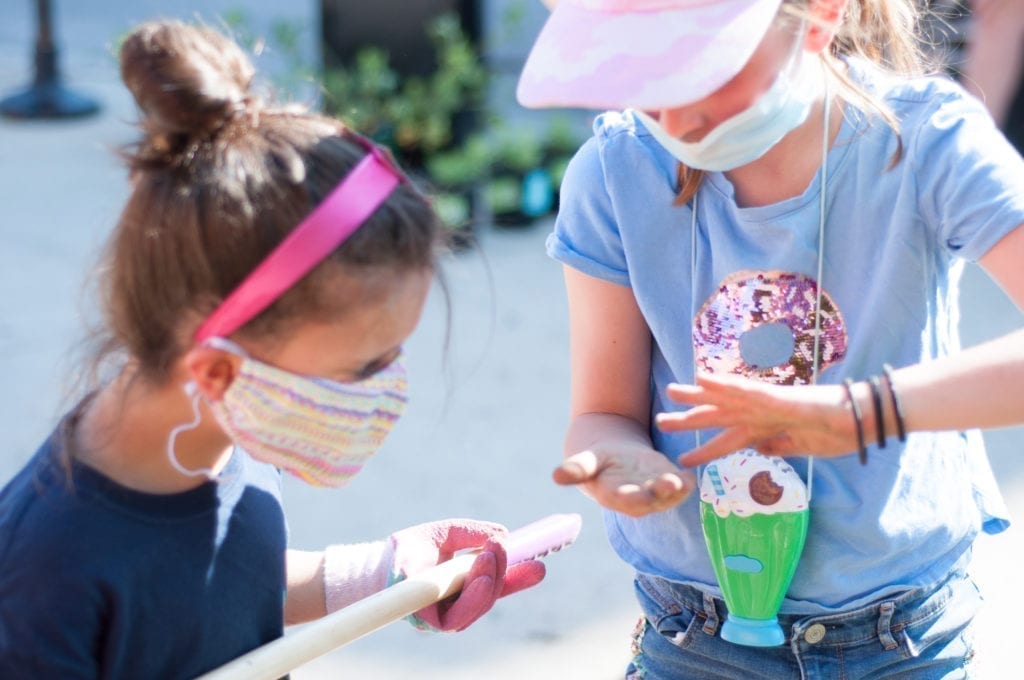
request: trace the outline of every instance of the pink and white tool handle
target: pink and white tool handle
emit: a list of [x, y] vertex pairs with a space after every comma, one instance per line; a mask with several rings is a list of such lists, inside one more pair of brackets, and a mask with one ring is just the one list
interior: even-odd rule
[[[377, 593], [304, 626], [252, 651], [203, 676], [198, 680], [275, 680], [305, 663], [458, 592], [475, 558], [475, 553], [460, 554], [448, 561], [409, 577]], [[581, 530], [581, 517], [576, 514], [555, 514], [511, 532], [506, 544], [509, 565], [545, 556], [573, 543]]]

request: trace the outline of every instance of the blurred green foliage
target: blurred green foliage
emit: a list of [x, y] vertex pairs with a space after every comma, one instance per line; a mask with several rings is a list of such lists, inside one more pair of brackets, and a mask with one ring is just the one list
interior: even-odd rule
[[428, 76], [400, 76], [390, 65], [387, 51], [371, 46], [358, 52], [352, 65], [326, 70], [322, 77], [325, 108], [364, 134], [392, 148], [401, 159], [419, 166], [428, 157], [450, 145], [454, 137], [454, 122], [459, 114], [481, 110], [489, 76], [471, 42], [464, 32], [456, 15], [447, 13], [438, 16], [426, 28], [436, 51], [437, 68]]
[[[273, 22], [265, 38], [253, 32], [246, 11], [237, 8], [221, 16], [237, 41], [258, 56], [269, 49], [281, 68], [272, 78], [274, 89], [292, 99], [302, 88], [312, 86], [327, 113], [345, 121], [350, 127], [390, 148], [403, 166], [422, 179], [445, 223], [457, 229], [475, 220], [474, 195], [478, 194], [492, 217], [506, 225], [536, 213], [536, 206], [557, 205], [557, 193], [568, 162], [582, 140], [569, 115], [549, 114], [545, 128], [512, 129], [508, 123], [488, 114], [486, 103], [490, 74], [455, 13], [440, 14], [425, 27], [434, 49], [436, 68], [425, 76], [402, 75], [392, 65], [386, 48], [373, 46], [358, 50], [349, 64], [322, 69], [313, 67], [305, 51], [311, 38], [309, 28], [287, 21]], [[507, 5], [496, 40], [508, 41], [522, 28], [523, 6], [514, 2]], [[540, 176], [555, 200], [545, 200], [537, 190]]]

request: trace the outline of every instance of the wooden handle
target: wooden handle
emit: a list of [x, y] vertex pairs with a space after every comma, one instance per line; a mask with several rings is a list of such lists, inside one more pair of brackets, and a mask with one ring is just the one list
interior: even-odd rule
[[[475, 559], [475, 554], [462, 554], [393, 585], [262, 646], [202, 676], [199, 680], [276, 680], [303, 664], [458, 592]], [[557, 550], [572, 543], [580, 531], [581, 519], [579, 515], [553, 515], [511, 533], [507, 550], [513, 563], [535, 558]]]

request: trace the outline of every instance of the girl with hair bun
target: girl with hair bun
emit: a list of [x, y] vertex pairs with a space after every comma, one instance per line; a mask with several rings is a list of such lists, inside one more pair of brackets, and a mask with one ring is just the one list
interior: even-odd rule
[[[978, 433], [939, 429], [1010, 423], [1020, 418], [1019, 393], [997, 367], [1020, 363], [1020, 335], [1006, 336], [983, 350], [1004, 353], [1005, 362], [959, 352], [957, 297], [964, 260], [977, 262], [1024, 310], [1024, 163], [977, 100], [948, 78], [926, 75], [917, 40], [918, 0], [549, 0], [552, 11], [523, 68], [517, 95], [524, 106], [606, 108], [566, 171], [548, 254], [563, 264], [568, 298], [572, 364], [570, 421], [556, 483], [577, 486], [604, 507], [610, 544], [632, 568], [643, 617], [636, 628], [629, 678], [959, 678], [973, 675], [972, 623], [981, 599], [967, 570], [976, 536], [1005, 530], [1008, 517]], [[823, 453], [787, 460], [809, 489], [805, 544], [784, 585], [776, 622], [759, 615], [732, 629], [726, 582], [771, 569], [740, 550], [721, 559], [702, 520], [703, 493], [727, 495], [722, 463], [691, 469], [724, 454], [753, 457], [752, 447], [770, 453]], [[1012, 400], [986, 414], [981, 404], [951, 417], [956, 401], [938, 392], [963, 387], [963, 397], [982, 396], [991, 385], [991, 401]], [[824, 433], [807, 424], [807, 414], [828, 406]], [[937, 393], [928, 401], [920, 396], [930, 383]]]
[[428, 607], [410, 618], [419, 627], [453, 632], [469, 626], [502, 596], [539, 583], [545, 570], [538, 560], [508, 566], [502, 525], [459, 518], [405, 528], [376, 543], [331, 546], [322, 552], [287, 551], [279, 469], [317, 485], [342, 486], [374, 454], [401, 413], [407, 397], [401, 347], [418, 322], [435, 266], [440, 230], [434, 212], [383, 151], [333, 119], [263, 104], [250, 92], [254, 69], [238, 45], [208, 27], [169, 22], [142, 24], [128, 35], [120, 51], [121, 74], [141, 110], [142, 139], [125, 153], [132, 190], [109, 242], [101, 272], [106, 329], [93, 368], [114, 366], [113, 377], [95, 388], [67, 414], [25, 468], [0, 493], [0, 676], [7, 678], [193, 678], [282, 635], [284, 625], [321, 617], [468, 548], [481, 548], [459, 596]]

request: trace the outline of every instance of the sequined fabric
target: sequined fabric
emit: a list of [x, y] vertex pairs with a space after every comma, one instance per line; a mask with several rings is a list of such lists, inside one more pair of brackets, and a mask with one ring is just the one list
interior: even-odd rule
[[[809, 277], [793, 272], [745, 270], [728, 276], [720, 283], [716, 292], [703, 304], [693, 323], [697, 370], [713, 373], [731, 373], [779, 384], [808, 384], [812, 382], [817, 284]], [[831, 297], [824, 291], [821, 301], [821, 340], [819, 350], [819, 371], [842, 360], [846, 353], [847, 337], [845, 322]], [[752, 355], [774, 358], [768, 362], [751, 360]]]

